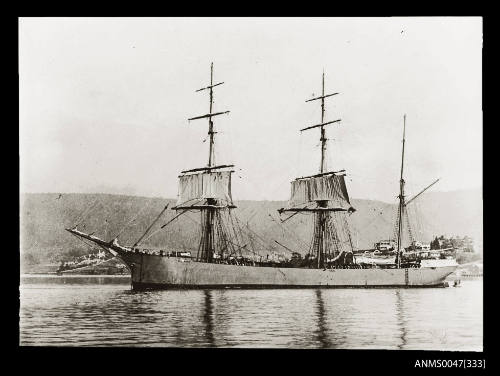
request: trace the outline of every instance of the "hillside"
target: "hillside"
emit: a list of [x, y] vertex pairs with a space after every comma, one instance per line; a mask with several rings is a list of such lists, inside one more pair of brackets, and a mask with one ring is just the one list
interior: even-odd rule
[[[56, 263], [63, 259], [88, 252], [89, 246], [65, 231], [65, 227], [73, 226], [84, 215], [79, 228], [87, 232], [95, 231], [95, 235], [109, 240], [117, 235], [121, 244], [133, 244], [143, 233], [168, 202], [172, 207], [175, 201], [170, 199], [103, 194], [68, 194], [43, 193], [39, 194], [21, 194], [20, 202], [21, 265], [38, 265], [46, 263]], [[476, 249], [482, 251], [482, 199], [480, 190], [434, 192], [422, 196], [410, 210], [414, 231], [418, 238], [429, 242], [433, 236], [441, 234], [454, 235], [469, 235], [475, 239]], [[251, 234], [246, 239], [255, 250], [264, 254], [274, 251], [285, 251], [274, 240], [302, 253], [306, 250], [311, 234], [310, 216], [298, 215], [279, 226], [277, 210], [285, 203], [277, 201], [238, 201], [235, 212], [245, 233]], [[353, 199], [352, 204], [358, 210], [350, 217], [354, 242], [360, 248], [371, 248], [375, 242], [392, 234], [396, 205], [377, 201]], [[156, 246], [195, 250], [197, 245], [199, 219], [196, 213], [189, 213], [182, 216], [144, 242], [144, 246]], [[169, 209], [152, 229], [151, 234], [174, 216], [175, 212]]]

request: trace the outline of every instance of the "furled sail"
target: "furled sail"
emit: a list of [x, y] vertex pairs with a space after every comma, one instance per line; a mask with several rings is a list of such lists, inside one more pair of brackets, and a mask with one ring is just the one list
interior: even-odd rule
[[344, 175], [331, 174], [322, 176], [298, 179], [291, 182], [291, 196], [288, 205], [288, 209], [294, 209], [310, 207], [310, 204], [322, 200], [328, 201], [327, 207], [332, 209], [347, 210], [354, 210], [349, 202], [349, 198], [344, 178]]
[[179, 189], [177, 206], [190, 206], [203, 204], [204, 200], [209, 198], [217, 200], [217, 205], [224, 206], [233, 206], [231, 191], [231, 175], [232, 171], [218, 171], [216, 172], [206, 172], [181, 175], [179, 178]]

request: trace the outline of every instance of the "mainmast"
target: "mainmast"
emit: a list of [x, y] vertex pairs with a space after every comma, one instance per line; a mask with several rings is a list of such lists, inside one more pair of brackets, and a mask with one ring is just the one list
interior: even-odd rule
[[404, 165], [405, 136], [406, 113], [404, 116], [404, 124], [402, 146], [401, 171], [400, 176], [400, 190], [398, 198], [399, 200], [398, 215], [397, 244], [396, 263], [398, 267], [400, 267], [401, 261], [401, 251], [402, 229], [402, 225], [405, 207], [406, 207], [405, 201], [404, 188], [405, 182], [403, 177]]
[[[337, 228], [338, 223], [333, 222], [337, 219], [341, 220], [340, 227], [346, 227], [346, 218], [336, 217], [338, 212], [355, 211], [350, 204], [344, 179], [344, 170], [338, 171], [327, 171], [326, 160], [326, 154], [327, 140], [325, 126], [339, 122], [341, 120], [325, 121], [325, 99], [339, 93], [325, 94], [325, 75], [323, 71], [321, 95], [317, 97], [306, 100], [306, 102], [321, 100], [321, 123], [303, 128], [300, 132], [312, 129], [320, 128], [321, 155], [319, 173], [314, 175], [298, 178], [292, 181], [292, 192], [287, 208], [280, 209], [280, 213], [285, 211], [296, 212], [314, 212], [314, 233], [311, 248], [311, 253], [316, 256], [316, 267], [321, 268], [325, 267], [327, 254], [331, 255], [342, 246]], [[348, 234], [348, 242], [351, 243], [350, 234]]]
[[[315, 214], [315, 235], [313, 241], [313, 249], [317, 256], [317, 267], [319, 268], [323, 267], [326, 250], [325, 246], [326, 224], [327, 226], [328, 213], [320, 211]], [[323, 174], [325, 169], [325, 158], [327, 142], [325, 127], [324, 117], [325, 115], [325, 74], [323, 70], [322, 79], [322, 89], [321, 96], [319, 97], [308, 100], [305, 102], [321, 99], [321, 123], [315, 127], [320, 127], [321, 131], [320, 142], [321, 140], [321, 151], [320, 174]], [[323, 200], [318, 200], [317, 203], [318, 207], [326, 207], [327, 202]], [[327, 96], [332, 96], [339, 93], [334, 93]], [[338, 118], [337, 122], [341, 120]], [[327, 124], [333, 123], [332, 121]]]
[[322, 92], [321, 96], [307, 100], [305, 101], [308, 102], [316, 100], [321, 99], [321, 123], [319, 124], [308, 127], [300, 130], [302, 131], [307, 130], [319, 127], [321, 128], [321, 134], [320, 138], [321, 144], [321, 151], [320, 174], [323, 174], [325, 171], [325, 160], [327, 141], [325, 129], [326, 125], [338, 122], [340, 122], [340, 119], [324, 123], [325, 111], [325, 98], [333, 96], [339, 93], [333, 93], [325, 95], [325, 74], [323, 70], [322, 79]]
[[[323, 173], [324, 171], [325, 154], [326, 150], [326, 143], [327, 139], [326, 138], [324, 126], [321, 126], [321, 137], [320, 139], [322, 144], [321, 145], [321, 158], [320, 173]], [[324, 123], [325, 105], [325, 100], [324, 96], [325, 92], [324, 77], [324, 72], [323, 70], [322, 79], [322, 88], [321, 109], [321, 121], [322, 125]]]

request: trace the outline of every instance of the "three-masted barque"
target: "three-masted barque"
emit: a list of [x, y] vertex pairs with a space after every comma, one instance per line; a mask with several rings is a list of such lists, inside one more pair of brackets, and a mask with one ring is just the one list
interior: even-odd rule
[[215, 163], [214, 138], [216, 133], [213, 119], [230, 111], [213, 112], [213, 100], [214, 88], [222, 83], [213, 83], [213, 67], [212, 63], [210, 85], [196, 91], [209, 91], [209, 113], [188, 120], [208, 119], [209, 156], [207, 166], [184, 171], [180, 173], [178, 200], [174, 209], [178, 212], [172, 220], [187, 212], [199, 211], [201, 232], [196, 256], [182, 251], [154, 251], [142, 249], [139, 245], [145, 234], [132, 246], [120, 245], [116, 238], [108, 241], [80, 231], [75, 227], [65, 229], [74, 235], [92, 242], [106, 249], [123, 260], [131, 272], [132, 285], [134, 289], [173, 288], [224, 288], [228, 287], [253, 288], [368, 287], [422, 287], [443, 286], [444, 279], [456, 269], [455, 265], [423, 267], [417, 264], [403, 263], [399, 252], [394, 263], [385, 265], [364, 265], [356, 263], [347, 217], [355, 211], [350, 202], [345, 181], [345, 171], [327, 171], [325, 157], [327, 144], [326, 127], [341, 120], [325, 121], [325, 99], [339, 93], [325, 94], [323, 73], [322, 94], [305, 102], [320, 100], [321, 106], [321, 123], [300, 130], [320, 129], [321, 155], [320, 168], [317, 174], [298, 178], [291, 182], [291, 196], [286, 206], [279, 210], [280, 215], [291, 213], [289, 217], [302, 213], [313, 214], [313, 236], [307, 256], [295, 263], [270, 263], [261, 259], [238, 263], [233, 257], [240, 249], [234, 229], [234, 220], [232, 212], [236, 207], [233, 202], [231, 191], [231, 181], [234, 165]]

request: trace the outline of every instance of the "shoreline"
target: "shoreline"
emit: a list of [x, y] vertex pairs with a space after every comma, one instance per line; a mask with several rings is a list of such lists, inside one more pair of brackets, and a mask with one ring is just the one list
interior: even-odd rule
[[41, 277], [80, 277], [78, 278], [85, 277], [96, 277], [103, 278], [101, 277], [120, 278], [129, 278], [132, 276], [129, 274], [75, 274], [58, 274], [54, 272], [55, 273], [30, 273], [20, 274], [20, 278]]

